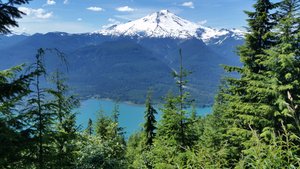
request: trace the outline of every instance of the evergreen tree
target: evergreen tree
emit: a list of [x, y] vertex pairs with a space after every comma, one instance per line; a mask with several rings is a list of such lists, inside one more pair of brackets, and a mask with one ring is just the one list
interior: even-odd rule
[[[271, 13], [273, 9], [278, 5], [273, 3], [268, 0], [258, 0], [253, 6], [255, 10], [254, 12], [248, 11], [244, 11], [248, 16], [248, 32], [250, 32], [246, 34], [246, 40], [244, 45], [239, 48], [239, 54], [241, 58], [242, 63], [244, 63], [244, 69], [249, 69], [249, 71], [255, 73], [259, 73], [260, 70], [264, 70], [264, 68], [260, 62], [265, 60], [264, 56], [260, 54], [264, 54], [264, 50], [269, 48], [274, 45], [274, 38], [271, 31], [276, 24], [275, 16], [276, 17], [275, 13]], [[247, 73], [244, 70], [243, 73]]]
[[275, 87], [273, 84], [274, 79], [265, 75], [267, 71], [267, 67], [263, 62], [268, 59], [265, 55], [265, 51], [273, 46], [277, 43], [276, 39], [273, 35], [272, 31], [276, 23], [275, 11], [274, 10], [277, 5], [272, 3], [268, 0], [258, 0], [254, 5], [255, 12], [246, 11], [248, 18], [248, 32], [245, 37], [245, 44], [237, 49], [244, 67], [239, 67], [225, 66], [225, 69], [230, 72], [235, 71], [241, 74], [239, 78], [230, 77], [226, 79], [226, 86], [222, 89], [222, 93], [219, 94], [219, 98], [222, 98], [221, 104], [216, 101], [223, 110], [221, 110], [225, 121], [228, 126], [222, 126], [224, 138], [228, 147], [228, 155], [229, 167], [235, 164], [241, 156], [241, 151], [247, 147], [247, 141], [251, 136], [250, 126], [255, 130], [265, 134], [268, 132], [267, 128], [274, 126], [274, 120], [272, 115], [275, 109], [274, 105], [270, 104], [274, 102], [275, 98]]
[[[144, 146], [144, 140], [143, 142], [144, 136], [142, 131], [134, 133], [130, 136], [127, 142], [126, 151], [126, 158], [128, 166], [128, 168], [135, 169], [150, 168], [151, 166], [151, 164], [148, 168], [145, 164], [150, 164], [151, 158], [147, 158], [147, 157], [144, 152], [146, 152], [142, 147]], [[146, 151], [148, 152], [150, 151]]]
[[293, 100], [296, 104], [300, 104], [300, 81], [299, 83], [300, 75], [300, 61], [299, 54], [300, 56], [299, 43], [299, 33], [300, 35], [299, 27], [300, 13], [299, 15], [300, 5], [300, 0], [283, 0], [279, 5], [277, 16], [278, 20], [278, 25], [277, 25], [274, 33], [278, 39], [279, 43], [270, 49], [266, 51], [268, 59], [264, 63], [269, 70], [266, 75], [272, 76], [275, 79], [273, 84], [276, 86], [276, 98], [275, 102], [276, 108], [274, 114], [275, 122], [274, 127], [276, 131], [282, 131], [282, 122], [286, 126], [288, 130], [292, 130], [300, 137], [300, 131], [295, 128], [297, 121], [294, 117], [299, 118], [299, 112], [294, 112], [297, 114], [291, 114], [286, 105], [290, 103], [289, 98], [293, 98]]
[[[26, 163], [26, 159], [23, 157], [23, 152], [27, 146], [27, 142], [29, 138], [28, 130], [23, 126], [27, 124], [25, 124], [21, 115], [19, 111], [16, 111], [16, 107], [23, 101], [21, 100], [31, 92], [29, 86], [32, 81], [34, 76], [39, 73], [34, 71], [28, 73], [22, 72], [24, 65], [19, 65], [6, 70], [0, 71], [0, 139], [0, 144], [6, 146], [0, 146], [0, 168], [8, 168], [21, 166]], [[10, 27], [14, 27], [18, 26], [16, 19], [21, 18], [23, 13], [20, 11], [18, 9], [15, 5], [27, 4], [29, 0], [10, 0], [4, 3], [0, 0], [0, 34], [5, 34], [10, 33]]]
[[[35, 80], [31, 87], [32, 92], [31, 92], [26, 101], [23, 112], [23, 116], [27, 123], [26, 126], [30, 132], [31, 140], [31, 147], [29, 153], [31, 157], [36, 168], [51, 168], [51, 165], [55, 159], [55, 151], [53, 145], [54, 140], [56, 131], [55, 130], [55, 122], [58, 117], [62, 117], [62, 111], [71, 108], [62, 106], [69, 106], [67, 105], [59, 105], [54, 103], [50, 100], [51, 96], [50, 93], [54, 94], [53, 90], [48, 88], [44, 88], [42, 84], [43, 84], [47, 81], [46, 76], [47, 75], [44, 63], [45, 49], [38, 49], [36, 56], [36, 62], [31, 66], [35, 71], [40, 73], [35, 76]], [[47, 50], [49, 52], [56, 51], [57, 56], [61, 56], [61, 53], [56, 50]], [[62, 104], [61, 100], [58, 102]], [[59, 107], [61, 109], [55, 109]], [[57, 112], [53, 110], [59, 110]], [[61, 113], [57, 113], [60, 111]]]
[[8, 0], [8, 1], [4, 3], [1, 0], [0, 3], [0, 16], [1, 20], [0, 25], [0, 34], [4, 34], [11, 33], [10, 27], [18, 27], [18, 24], [16, 20], [17, 19], [21, 18], [24, 13], [19, 10], [16, 6], [16, 5], [20, 5], [29, 3], [30, 0]]
[[184, 149], [188, 147], [193, 145], [193, 142], [189, 137], [191, 133], [189, 128], [187, 128], [188, 122], [188, 115], [187, 108], [191, 107], [191, 103], [194, 102], [189, 99], [189, 92], [184, 92], [184, 88], [187, 84], [187, 79], [186, 81], [187, 76], [192, 72], [190, 72], [183, 68], [182, 50], [180, 48], [179, 53], [179, 64], [180, 64], [179, 68], [179, 72], [173, 71], [173, 75], [176, 80], [176, 84], [177, 84], [179, 92], [179, 94], [175, 99], [175, 105], [176, 109], [175, 110], [178, 115], [179, 115], [180, 121], [179, 126], [180, 124], [179, 142], [182, 149]]
[[55, 85], [55, 89], [47, 90], [54, 97], [52, 101], [53, 107], [50, 111], [53, 111], [57, 118], [55, 122], [56, 129], [54, 137], [55, 159], [53, 166], [60, 166], [60, 168], [75, 168], [76, 152], [78, 149], [76, 145], [77, 134], [76, 121], [76, 115], [71, 111], [78, 106], [79, 102], [74, 96], [68, 96], [68, 87], [65, 83], [65, 80], [61, 76], [62, 73], [56, 72], [51, 79]]
[[163, 106], [161, 119], [158, 124], [157, 128], [157, 132], [156, 136], [154, 140], [154, 146], [152, 150], [154, 154], [154, 168], [168, 168], [175, 167], [176, 165], [175, 157], [177, 156], [179, 152], [182, 152], [182, 148], [180, 146], [180, 133], [181, 130], [180, 125], [181, 117], [179, 116], [177, 107], [176, 106], [176, 99], [171, 93], [165, 98], [165, 102], [166, 102]]
[[168, 168], [178, 166], [185, 167], [187, 160], [185, 152], [190, 148], [194, 146], [196, 142], [194, 131], [192, 131], [191, 124], [190, 116], [188, 112], [188, 108], [190, 108], [192, 102], [189, 98], [189, 93], [183, 90], [187, 83], [186, 78], [189, 73], [183, 67], [181, 49], [179, 53], [180, 57], [180, 63], [179, 72], [173, 72], [178, 88], [179, 94], [175, 97], [171, 92], [165, 99], [165, 103], [161, 109], [162, 113], [162, 117], [158, 125], [157, 130], [157, 135], [154, 141], [153, 154], [154, 152], [154, 168]]
[[117, 103], [116, 102], [112, 111], [112, 117], [115, 123], [117, 123], [119, 120], [120, 113], [119, 108], [119, 104]]
[[30, 139], [29, 131], [26, 127], [26, 122], [17, 107], [22, 106], [24, 99], [31, 93], [30, 85], [34, 78], [39, 72], [34, 71], [30, 71], [26, 73], [22, 71], [24, 69], [24, 65], [20, 65], [6, 70], [0, 71], [0, 134], [0, 144], [6, 146], [0, 146], [0, 168], [9, 168], [12, 166], [16, 166], [16, 167], [24, 165], [28, 162], [23, 155], [24, 151], [29, 148], [27, 143]]
[[110, 117], [106, 116], [103, 110], [100, 110], [100, 111], [97, 116], [97, 120], [95, 124], [95, 134], [99, 137], [104, 140], [107, 140], [112, 138], [116, 136], [117, 135], [116, 130], [116, 123]]
[[47, 98], [47, 89], [42, 87], [41, 82], [45, 76], [46, 72], [43, 61], [43, 56], [45, 55], [45, 51], [43, 49], [39, 49], [36, 58], [36, 62], [33, 66], [35, 70], [41, 72], [41, 74], [36, 75], [35, 80], [33, 84], [33, 91], [30, 96], [25, 107], [24, 113], [27, 121], [28, 121], [28, 125], [31, 131], [32, 139], [32, 145], [31, 152], [36, 168], [44, 168], [51, 165], [48, 163], [53, 160], [53, 150], [50, 145], [53, 141], [54, 132], [53, 129], [53, 125], [56, 115], [50, 110], [53, 108], [53, 104], [49, 102], [46, 98]]
[[87, 135], [92, 135], [93, 133], [93, 122], [91, 118], [89, 118], [88, 122], [86, 130], [85, 128], [85, 133], [89, 134]]
[[79, 154], [79, 160], [77, 165], [79, 169], [99, 168], [106, 168], [111, 169], [115, 168], [117, 169], [126, 168], [125, 154], [125, 144], [124, 137], [121, 130], [118, 129], [118, 122], [116, 122], [110, 117], [105, 116], [103, 111], [100, 111], [97, 120], [95, 124], [95, 135], [88, 135], [82, 146], [82, 148]]
[[119, 104], [117, 101], [117, 104], [116, 102], [112, 111], [112, 118], [115, 124], [117, 125], [115, 129], [115, 135], [124, 135], [124, 130], [123, 128], [119, 126], [119, 121], [120, 111]]
[[146, 109], [144, 118], [145, 118], [144, 128], [143, 130], [145, 134], [145, 145], [148, 146], [152, 146], [155, 135], [154, 129], [155, 130], [156, 128], [156, 123], [155, 114], [157, 114], [157, 112], [153, 106], [152, 107], [151, 94], [152, 93], [148, 92], [146, 102]]

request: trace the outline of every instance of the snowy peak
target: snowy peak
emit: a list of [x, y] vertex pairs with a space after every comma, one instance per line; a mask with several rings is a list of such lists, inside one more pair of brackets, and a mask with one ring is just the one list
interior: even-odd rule
[[169, 38], [187, 39], [194, 38], [201, 39], [208, 44], [210, 40], [222, 36], [232, 34], [236, 34], [232, 31], [228, 30], [221, 30], [205, 27], [189, 21], [182, 18], [176, 15], [168, 10], [162, 10], [157, 12], [156, 12], [139, 19], [123, 24], [118, 25], [114, 25], [106, 29], [101, 30], [97, 32], [104, 35], [117, 36], [130, 36], [147, 37], [164, 38], [168, 37]]
[[107, 29], [101, 30], [98, 32], [105, 35], [124, 36], [136, 36], [145, 37], [143, 36], [152, 37], [161, 37], [184, 38], [190, 38], [196, 36], [196, 32], [198, 25], [183, 19], [179, 17], [167, 10], [162, 10], [149, 15], [140, 19], [123, 24], [113, 26]]

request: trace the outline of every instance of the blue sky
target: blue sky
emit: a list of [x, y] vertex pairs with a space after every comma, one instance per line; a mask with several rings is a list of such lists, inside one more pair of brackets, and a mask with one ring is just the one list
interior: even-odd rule
[[243, 12], [243, 10], [251, 10], [254, 0], [34, 0], [30, 2], [30, 4], [21, 6], [19, 9], [28, 14], [26, 16], [19, 20], [18, 19], [20, 27], [13, 30], [16, 32], [24, 32], [32, 34], [37, 32], [42, 33], [53, 31], [60, 31], [72, 33], [77, 33], [92, 32], [103, 28], [111, 24], [128, 22], [128, 21], [140, 18], [149, 14], [163, 9], [167, 9], [181, 17], [191, 21], [204, 24], [206, 26], [217, 28], [238, 28], [240, 29], [246, 26], [246, 16]]

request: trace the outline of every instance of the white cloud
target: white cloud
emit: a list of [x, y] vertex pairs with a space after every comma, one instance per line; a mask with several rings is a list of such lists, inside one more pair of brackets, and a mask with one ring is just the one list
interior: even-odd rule
[[82, 21], [84, 19], [80, 18], [77, 18], [77, 21]]
[[103, 30], [104, 29], [111, 27], [111, 26], [121, 24], [121, 22], [115, 19], [111, 18], [108, 19], [109, 24], [105, 25], [102, 26]]
[[56, 4], [55, 0], [47, 0], [47, 5], [55, 5]]
[[36, 9], [24, 7], [19, 7], [18, 9], [23, 12], [29, 17], [40, 19], [48, 19], [52, 17], [53, 16], [53, 12], [46, 12], [44, 9], [40, 8]]
[[92, 7], [89, 7], [85, 9], [96, 12], [104, 11], [104, 9], [100, 7], [94, 7], [96, 6]]
[[63, 3], [64, 4], [68, 4], [70, 2], [68, 0], [64, 0]]
[[127, 13], [123, 13], [120, 15], [114, 15], [114, 17], [120, 19], [118, 20], [130, 21], [138, 19], [144, 17], [149, 14], [156, 12], [160, 10], [160, 8], [138, 8], [140, 9], [135, 9], [135, 11], [133, 12]]
[[120, 7], [116, 8], [117, 11], [124, 12], [130, 12], [134, 11], [134, 9], [129, 7], [130, 6], [122, 6], [124, 7]]
[[190, 1], [189, 2], [185, 2], [180, 5], [182, 6], [192, 8], [194, 8], [194, 3]]
[[[21, 19], [19, 23], [20, 27], [18, 27], [13, 31], [16, 32], [24, 32], [24, 31], [29, 34], [39, 33], [56, 32], [54, 31], [73, 33], [77, 33], [92, 32], [99, 29], [99, 28], [97, 25], [93, 24], [88, 24], [81, 22], [76, 21], [76, 20], [73, 22], [58, 22], [50, 20], [51, 21], [39, 21], [41, 22], [33, 21], [28, 22], [25, 20], [24, 22], [24, 19]], [[21, 28], [26, 28], [25, 30]]]

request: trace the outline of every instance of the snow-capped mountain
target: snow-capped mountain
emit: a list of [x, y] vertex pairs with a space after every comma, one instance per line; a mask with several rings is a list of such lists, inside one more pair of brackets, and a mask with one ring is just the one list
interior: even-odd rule
[[[114, 25], [108, 28], [101, 30], [97, 32], [103, 35], [118, 36], [131, 36], [146, 37], [161, 38], [188, 39], [195, 38], [203, 40], [205, 43], [209, 43], [213, 40], [221, 37], [226, 38], [229, 36], [233, 37], [237, 39], [243, 38], [243, 32], [239, 30], [235, 29], [230, 30], [226, 29], [216, 29], [203, 26], [189, 21], [182, 18], [167, 10], [161, 10], [161, 11], [153, 13], [142, 18], [124, 24]], [[221, 38], [218, 42], [222, 41]]]
[[[68, 59], [68, 77], [70, 84], [76, 88], [78, 93], [83, 97], [97, 94], [102, 98], [108, 98], [143, 103], [146, 92], [150, 88], [157, 92], [154, 99], [159, 100], [166, 93], [170, 90], [170, 86], [174, 86], [174, 80], [170, 75], [171, 70], [178, 70], [179, 64], [178, 50], [182, 48], [182, 52], [184, 59], [184, 66], [193, 72], [190, 76], [188, 88], [192, 94], [196, 98], [198, 103], [205, 104], [212, 104], [214, 99], [214, 92], [218, 90], [219, 83], [218, 83], [224, 72], [220, 64], [240, 66], [240, 61], [235, 52], [236, 47], [244, 43], [243, 32], [236, 29], [216, 29], [197, 24], [181, 18], [167, 10], [162, 10], [140, 19], [123, 24], [115, 25], [109, 28], [95, 32], [76, 34], [61, 32], [50, 32], [43, 34], [39, 33], [28, 36], [13, 34], [9, 36], [0, 36], [0, 69], [5, 69], [21, 63], [33, 63], [38, 48], [55, 48], [65, 53]], [[48, 70], [55, 70], [58, 65], [57, 58], [50, 55], [46, 58]]]

